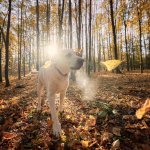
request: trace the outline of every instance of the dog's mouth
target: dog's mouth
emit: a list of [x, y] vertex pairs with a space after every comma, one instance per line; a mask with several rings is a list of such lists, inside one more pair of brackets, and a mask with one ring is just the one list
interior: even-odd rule
[[70, 69], [75, 70], [77, 70], [81, 68], [83, 64], [84, 60], [85, 59], [78, 59], [78, 60], [74, 65], [70, 67]]

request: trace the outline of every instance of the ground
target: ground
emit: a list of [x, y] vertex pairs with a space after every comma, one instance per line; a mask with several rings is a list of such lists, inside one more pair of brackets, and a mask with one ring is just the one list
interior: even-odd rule
[[[63, 132], [60, 138], [57, 138], [52, 135], [52, 122], [50, 118], [50, 112], [47, 103], [44, 105], [41, 113], [37, 112], [36, 108], [37, 104], [37, 97], [36, 90], [37, 76], [34, 74], [30, 74], [20, 81], [14, 79], [10, 82], [13, 84], [8, 88], [6, 88], [2, 85], [0, 89], [0, 149], [4, 150], [7, 149], [55, 149], [86, 149], [113, 150], [117, 149], [124, 150], [150, 150], [150, 113], [145, 114], [142, 119], [138, 120], [135, 115], [136, 110], [142, 106], [146, 99], [150, 98], [150, 73], [145, 73], [141, 74], [132, 72], [132, 73], [121, 74], [103, 73], [94, 74], [92, 79], [97, 85], [95, 89], [95, 93], [93, 96], [92, 93], [93, 87], [89, 88], [84, 94], [84, 98], [82, 91], [76, 83], [71, 83], [68, 89], [66, 99], [65, 97], [64, 112], [58, 115], [61, 123]], [[85, 95], [90, 93], [92, 96], [87, 100]], [[45, 94], [42, 99], [46, 99]]]

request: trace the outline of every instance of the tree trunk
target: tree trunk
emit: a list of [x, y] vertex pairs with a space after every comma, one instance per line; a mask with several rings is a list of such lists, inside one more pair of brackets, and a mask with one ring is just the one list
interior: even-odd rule
[[88, 68], [88, 75], [90, 75], [91, 67], [91, 28], [92, 14], [92, 0], [90, 0], [89, 13], [89, 55]]
[[[78, 34], [78, 48], [80, 51], [81, 47], [81, 15], [82, 17], [81, 10], [81, 0], [79, 0], [79, 11], [78, 9], [79, 13], [78, 15], [80, 16], [78, 16], [79, 24], [79, 28], [78, 31], [79, 29]], [[82, 55], [82, 54], [81, 53], [81, 55]]]
[[101, 55], [101, 46], [100, 37], [100, 33], [97, 33], [98, 38], [97, 36], [97, 41], [98, 45], [97, 43], [98, 55], [98, 71], [100, 71], [100, 67]]
[[85, 38], [86, 42], [85, 45], [86, 43], [86, 72], [88, 72], [88, 39], [87, 26], [87, 9], [88, 5], [87, 0], [86, 1], [86, 7], [85, 20], [85, 36], [86, 40]]
[[37, 50], [36, 48], [37, 52], [37, 56], [36, 69], [39, 70], [39, 66], [40, 62], [39, 57], [39, 45], [40, 47], [39, 42], [40, 44], [39, 37], [40, 36], [39, 29], [39, 2], [40, 1], [36, 0], [36, 35], [37, 33], [36, 38], [36, 42]]
[[31, 36], [30, 34], [30, 39], [29, 44], [30, 42], [29, 55], [29, 72], [31, 72], [31, 56], [32, 48], [31, 43], [32, 45]]
[[69, 0], [69, 30], [70, 42], [69, 46], [72, 50], [72, 4], [71, 0]]
[[104, 46], [105, 42], [104, 44], [104, 38], [102, 36], [102, 42], [103, 54], [103, 61], [107, 60], [105, 58], [105, 44]]
[[22, 30], [23, 20], [23, 12], [22, 14], [23, 8], [23, 0], [22, 0], [21, 5], [21, 18], [20, 29], [19, 26], [19, 7], [18, 10], [18, 78], [20, 81], [21, 77], [21, 69], [22, 61], [21, 63], [22, 59], [22, 36], [23, 28]]
[[58, 6], [59, 4], [58, 8], [59, 22], [59, 39], [58, 43], [60, 44], [58, 44], [60, 49], [62, 46], [62, 38], [61, 40], [62, 36], [62, 26], [63, 22], [64, 8], [64, 4], [65, 0], [62, 1], [62, 5], [61, 3], [61, 0], [59, 0]]
[[125, 45], [126, 53], [127, 67], [127, 71], [129, 71], [129, 54], [128, 49], [127, 36], [127, 26], [126, 22], [125, 17], [126, 14], [124, 13], [123, 19], [125, 31], [125, 37], [124, 35], [125, 39]]
[[46, 15], [46, 19], [47, 33], [47, 41], [49, 44], [50, 40], [50, 36], [49, 38], [50, 34], [50, 8], [51, 10], [50, 4], [50, 0], [47, 0], [47, 6]]
[[141, 22], [142, 18], [140, 18], [140, 14], [138, 9], [137, 12], [138, 10], [138, 16], [139, 30], [139, 36], [140, 50], [140, 70], [142, 74], [143, 72], [144, 67], [143, 69], [143, 63], [142, 50], [142, 33]]
[[114, 59], [118, 59], [117, 47], [116, 34], [116, 28], [115, 30], [116, 26], [115, 28], [114, 18], [113, 5], [113, 0], [109, 0], [110, 4], [110, 13], [111, 19], [112, 29], [113, 37], [114, 51]]
[[145, 65], [147, 70], [148, 68], [148, 64], [147, 57], [147, 53], [146, 40], [143, 35], [144, 46], [145, 52]]
[[6, 35], [5, 50], [6, 48], [5, 57], [5, 81], [6, 83], [5, 84], [7, 88], [10, 84], [9, 81], [9, 36], [10, 28], [11, 14], [11, 0], [9, 0], [8, 16], [7, 30]]
[[2, 36], [2, 31], [0, 31], [0, 83], [2, 83], [2, 47], [3, 43]]

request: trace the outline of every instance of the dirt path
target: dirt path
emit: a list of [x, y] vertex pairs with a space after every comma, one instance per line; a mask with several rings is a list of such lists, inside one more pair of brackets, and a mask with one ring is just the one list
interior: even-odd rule
[[[130, 149], [146, 150], [150, 149], [150, 113], [146, 114], [142, 120], [138, 120], [135, 116], [135, 112], [144, 102], [148, 98], [150, 98], [150, 75], [146, 74], [141, 75], [137, 74], [118, 75], [110, 74], [99, 74], [95, 80], [98, 86], [94, 97], [88, 100], [83, 100], [83, 94], [82, 92], [75, 83], [71, 83], [67, 93], [67, 97], [65, 100], [64, 113], [59, 116], [62, 126], [63, 133], [60, 139], [55, 138], [52, 134], [51, 125], [52, 127], [52, 122], [50, 118], [50, 113], [48, 107], [44, 106], [41, 115], [36, 110], [37, 101], [36, 86], [36, 76], [34, 75], [26, 77], [23, 81], [21, 86], [15, 85], [15, 80], [10, 88], [0, 90], [0, 149], [4, 150], [7, 149], [98, 149], [102, 150], [109, 149], [131, 150]], [[93, 90], [89, 89], [88, 94]], [[44, 100], [47, 97], [43, 96]]]

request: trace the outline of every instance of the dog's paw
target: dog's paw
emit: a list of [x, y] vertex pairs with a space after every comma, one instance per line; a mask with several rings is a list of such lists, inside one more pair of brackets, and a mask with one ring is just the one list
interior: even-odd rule
[[57, 137], [59, 137], [61, 134], [61, 124], [59, 123], [54, 123], [53, 126], [53, 134]]

